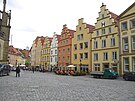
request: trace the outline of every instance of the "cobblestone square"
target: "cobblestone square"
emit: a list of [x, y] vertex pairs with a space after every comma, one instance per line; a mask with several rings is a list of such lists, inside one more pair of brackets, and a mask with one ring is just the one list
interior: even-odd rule
[[15, 72], [11, 72], [10, 76], [6, 76], [0, 77], [0, 101], [135, 101], [135, 82], [133, 81], [125, 81], [122, 79], [113, 80], [105, 79], [100, 79], [90, 78], [90, 76], [67, 76], [57, 75], [53, 73], [42, 73], [38, 72], [32, 73], [32, 71], [21, 71], [21, 77], [16, 78], [15, 76]]

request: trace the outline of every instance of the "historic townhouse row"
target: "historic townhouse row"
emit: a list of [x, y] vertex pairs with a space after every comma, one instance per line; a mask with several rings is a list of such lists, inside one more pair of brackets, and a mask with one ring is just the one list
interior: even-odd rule
[[119, 15], [119, 26], [120, 40], [119, 38], [120, 42], [120, 48], [119, 46], [120, 52], [120, 68], [121, 66], [120, 71], [120, 73], [122, 73], [126, 71], [135, 71], [135, 1], [131, 6], [127, 8], [124, 12]]
[[76, 26], [76, 30], [72, 30], [67, 27], [67, 25], [63, 25], [63, 27], [60, 35], [54, 33], [53, 38], [46, 37], [40, 36], [42, 37], [37, 37], [35, 41], [33, 43], [31, 52], [31, 65], [34, 66], [39, 66], [44, 68], [48, 70], [53, 70], [57, 68], [61, 70], [66, 70], [68, 65], [72, 64], [76, 66], [74, 69], [76, 71], [83, 71], [87, 72], [92, 71], [103, 71], [103, 68], [112, 68], [116, 71], [122, 74], [127, 71], [135, 71], [135, 9], [135, 3], [134, 3], [122, 13], [119, 16], [112, 12], [107, 9], [106, 10], [106, 5], [102, 4], [100, 8], [99, 16], [97, 17], [97, 21], [95, 24], [95, 26], [88, 24], [83, 21], [84, 19], [82, 18], [78, 20], [78, 25]]

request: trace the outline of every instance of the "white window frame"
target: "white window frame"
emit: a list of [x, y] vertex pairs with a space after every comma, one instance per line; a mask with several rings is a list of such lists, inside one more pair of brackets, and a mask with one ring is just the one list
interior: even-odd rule
[[117, 51], [113, 52], [112, 53], [112, 60], [116, 60], [117, 58]]
[[94, 61], [98, 61], [98, 53], [94, 53]]
[[105, 48], [106, 46], [106, 40], [104, 38], [102, 41], [102, 48]]
[[99, 36], [99, 31], [97, 29], [96, 34], [96, 36]]
[[94, 71], [100, 71], [100, 64], [94, 64]]
[[[127, 72], [129, 71], [129, 57], [124, 57], [123, 60], [124, 71]], [[126, 59], [128, 59], [128, 63], [126, 63]], [[125, 67], [128, 66], [128, 69]]]
[[104, 61], [108, 60], [108, 54], [109, 53], [105, 52], [103, 54], [103, 59]]
[[121, 24], [121, 29], [123, 30], [127, 30], [128, 28], [127, 21], [123, 22]]
[[105, 28], [102, 29], [102, 34], [106, 34]]
[[123, 40], [123, 51], [128, 51], [128, 44], [129, 40], [127, 43], [125, 43], [125, 39], [127, 39], [128, 41], [128, 37], [124, 37]]
[[97, 49], [98, 47], [98, 41], [94, 41], [94, 49]]
[[111, 41], [111, 46], [115, 46], [115, 37], [112, 37], [110, 41]]
[[135, 19], [131, 19], [133, 20], [130, 20], [130, 28], [135, 28]]

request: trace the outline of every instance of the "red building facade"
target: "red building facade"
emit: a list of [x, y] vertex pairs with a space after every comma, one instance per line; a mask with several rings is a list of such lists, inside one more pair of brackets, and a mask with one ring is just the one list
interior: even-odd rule
[[68, 29], [66, 25], [63, 25], [63, 27], [60, 37], [58, 44], [58, 52], [59, 50], [58, 55], [58, 68], [61, 70], [65, 70], [67, 65], [71, 64], [71, 59], [72, 45], [72, 38], [75, 31], [70, 29]]

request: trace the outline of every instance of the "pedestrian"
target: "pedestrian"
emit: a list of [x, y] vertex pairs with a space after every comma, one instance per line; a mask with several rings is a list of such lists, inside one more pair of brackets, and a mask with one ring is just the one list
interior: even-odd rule
[[32, 70], [34, 74], [34, 67], [32, 67]]
[[19, 65], [16, 69], [16, 77], [20, 77], [20, 68]]

